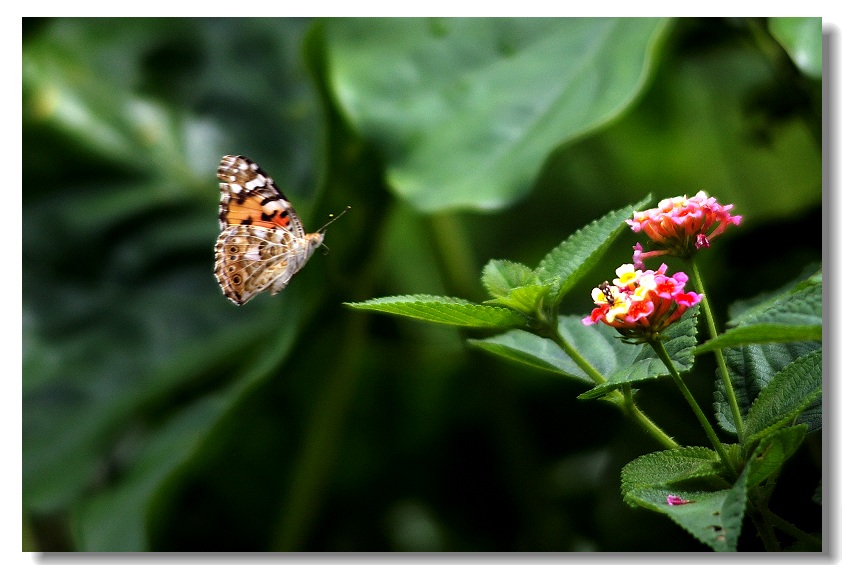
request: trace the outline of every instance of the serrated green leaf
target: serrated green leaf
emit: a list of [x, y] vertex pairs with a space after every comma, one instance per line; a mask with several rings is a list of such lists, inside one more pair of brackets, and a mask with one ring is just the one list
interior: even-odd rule
[[523, 286], [529, 283], [533, 274], [532, 269], [522, 264], [513, 261], [492, 259], [488, 262], [483, 269], [481, 279], [483, 285], [491, 296], [498, 298], [506, 297], [515, 288]]
[[822, 277], [818, 275], [796, 284], [790, 288], [786, 287], [762, 301], [742, 311], [739, 315], [729, 320], [728, 325], [734, 327], [746, 326], [756, 324], [764, 324], [800, 326], [822, 325], [822, 296], [823, 290]]
[[750, 459], [751, 465], [748, 478], [748, 488], [753, 487], [773, 474], [782, 466], [784, 462], [792, 456], [801, 444], [807, 431], [807, 426], [803, 424], [797, 426], [780, 429], [764, 437], [752, 454]]
[[[641, 489], [629, 495], [627, 500], [645, 508], [664, 514], [701, 542], [718, 551], [736, 551], [738, 539], [741, 531], [746, 499], [745, 479], [741, 478], [739, 483], [731, 489], [711, 492], [660, 487]], [[669, 505], [666, 498], [671, 495], [680, 497], [690, 503], [679, 505]]]
[[[804, 338], [822, 324], [822, 277], [820, 271], [805, 279], [791, 282], [772, 294], [736, 303], [730, 307], [731, 313], [738, 312], [729, 323], [732, 328], [719, 337], [725, 339], [730, 332], [765, 331], [763, 326], [774, 325], [781, 331], [803, 332]], [[724, 348], [723, 352], [742, 417], [745, 418], [751, 405], [773, 376], [796, 359], [821, 347], [821, 341], [784, 341]], [[717, 419], [723, 429], [732, 433], [737, 433], [730, 406], [726, 399], [719, 369], [717, 369], [717, 381], [714, 406]], [[821, 404], [817, 401], [802, 412], [797, 421], [808, 423], [808, 433], [821, 428]], [[711, 349], [718, 341], [709, 346], [704, 344], [704, 350]], [[746, 329], [760, 325], [760, 330]]]
[[753, 344], [799, 341], [822, 341], [822, 325], [802, 326], [788, 326], [768, 324], [755, 324], [735, 328], [724, 333], [713, 339], [709, 340], [696, 348], [696, 353], [699, 354], [725, 348]]
[[[669, 371], [651, 347], [647, 345], [642, 347], [632, 363], [618, 367], [607, 376], [607, 381], [582, 394], [577, 398], [584, 399], [591, 399], [598, 398], [615, 389], [619, 388], [625, 384], [629, 384], [669, 375]], [[696, 343], [696, 321], [699, 307], [697, 306], [687, 311], [679, 322], [671, 326], [665, 333], [664, 347], [679, 372], [687, 371], [692, 368], [694, 360], [694, 347]]]
[[798, 414], [822, 396], [822, 350], [817, 350], [797, 359], [775, 375], [769, 383], [760, 393], [749, 410], [745, 420], [745, 443], [750, 444], [767, 434], [793, 421]]
[[729, 325], [736, 326], [714, 339], [710, 340], [697, 348], [697, 353], [750, 344], [791, 341], [822, 341], [822, 296], [823, 286], [820, 278], [805, 281], [793, 288], [766, 300], [742, 312], [740, 316], [730, 321]]
[[578, 230], [546, 255], [535, 270], [535, 278], [540, 283], [554, 286], [553, 303], [558, 303], [570, 288], [577, 283], [605, 252], [617, 236], [627, 227], [625, 220], [631, 217], [633, 211], [643, 206], [651, 199], [648, 197], [634, 204], [609, 213]]
[[798, 68], [808, 76], [819, 79], [822, 77], [822, 17], [770, 17], [769, 22], [769, 31], [782, 45]]
[[481, 328], [507, 328], [527, 325], [527, 319], [511, 309], [487, 305], [476, 304], [466, 300], [443, 296], [419, 295], [408, 295], [377, 298], [362, 302], [344, 304], [353, 308], [403, 316], [431, 322], [464, 327]]
[[[795, 360], [821, 348], [821, 342], [800, 341], [746, 346], [726, 349], [723, 352], [741, 414], [744, 420], [754, 401], [771, 380], [773, 376]], [[724, 387], [719, 369], [716, 369], [717, 381], [714, 393], [714, 407], [717, 420], [722, 429], [731, 433], [736, 433], [733, 417], [729, 403], [725, 397]], [[821, 402], [817, 399], [813, 404], [803, 411], [797, 419], [797, 423], [808, 423], [808, 433], [820, 429], [822, 425]]]
[[692, 479], [713, 477], [717, 475], [720, 469], [719, 458], [715, 451], [701, 447], [687, 447], [665, 451], [656, 452], [641, 456], [624, 466], [621, 475], [621, 488], [624, 496], [637, 490], [646, 487], [671, 485]]
[[[622, 485], [624, 498], [630, 506], [640, 506], [664, 514], [699, 540], [717, 551], [735, 551], [742, 524], [746, 501], [747, 473], [743, 473], [731, 488], [711, 491], [686, 489], [679, 486], [691, 479], [715, 479], [718, 459], [715, 452], [702, 448], [683, 448], [676, 450], [645, 455], [626, 465], [622, 473]], [[687, 504], [670, 505], [667, 501], [669, 495], [681, 497]]]
[[[483, 339], [471, 340], [472, 345], [502, 357], [534, 367], [545, 369], [590, 384], [594, 383], [579, 366], [550, 339], [541, 337], [521, 330], [512, 330], [499, 335]], [[638, 353], [641, 346], [630, 346], [619, 341], [614, 330], [606, 326], [588, 327], [583, 325], [578, 317], [568, 316], [559, 318], [558, 323], [559, 334], [600, 373], [606, 374], [631, 362]]]

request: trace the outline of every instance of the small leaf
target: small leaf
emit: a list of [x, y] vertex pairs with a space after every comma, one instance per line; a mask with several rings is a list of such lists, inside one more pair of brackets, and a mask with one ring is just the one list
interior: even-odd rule
[[528, 285], [512, 289], [508, 295], [494, 299], [487, 302], [514, 309], [528, 316], [532, 315], [541, 308], [545, 297], [551, 289], [545, 285]]
[[709, 478], [717, 475], [719, 471], [719, 459], [715, 451], [700, 447], [687, 447], [665, 451], [656, 452], [641, 456], [626, 465], [622, 470], [621, 479], [622, 483], [621, 487], [624, 495], [644, 487], [672, 485], [686, 480], [698, 478]]
[[[634, 383], [669, 375], [669, 371], [651, 347], [647, 345], [641, 348], [632, 363], [620, 366], [607, 376], [607, 381], [582, 394], [577, 398], [584, 399], [591, 399], [598, 398], [609, 392], [626, 384]], [[664, 346], [670, 358], [679, 372], [687, 371], [692, 368], [694, 360], [693, 349], [696, 343], [696, 321], [699, 308], [696, 306], [686, 312], [680, 321], [666, 330]]]
[[523, 286], [529, 283], [533, 274], [532, 270], [528, 267], [520, 263], [504, 260], [499, 260], [493, 259], [487, 263], [482, 272], [482, 283], [491, 296], [499, 298], [507, 296], [514, 288]]
[[648, 197], [634, 204], [609, 213], [578, 230], [546, 255], [535, 270], [536, 280], [544, 284], [552, 284], [557, 288], [552, 298], [553, 303], [557, 304], [570, 288], [577, 283], [605, 252], [616, 237], [627, 227], [625, 220], [631, 217], [633, 210], [641, 208], [649, 201]]
[[527, 325], [527, 319], [513, 310], [494, 306], [477, 304], [466, 300], [443, 296], [419, 295], [407, 295], [377, 298], [362, 302], [345, 304], [353, 308], [409, 317], [430, 322], [474, 328], [505, 328], [523, 326]]
[[770, 382], [762, 391], [752, 405], [745, 420], [745, 443], [750, 444], [772, 431], [780, 428], [792, 421], [800, 412], [822, 396], [822, 350], [817, 350], [797, 359], [774, 376]]
[[751, 456], [751, 468], [748, 479], [748, 488], [753, 487], [770, 476], [780, 468], [786, 460], [790, 458], [801, 444], [806, 434], [807, 426], [804, 424], [786, 428], [771, 433], [763, 438]]

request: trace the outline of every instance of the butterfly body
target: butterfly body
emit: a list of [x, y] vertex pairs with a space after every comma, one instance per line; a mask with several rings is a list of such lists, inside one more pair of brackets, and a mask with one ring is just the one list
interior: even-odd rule
[[294, 274], [300, 270], [324, 240], [324, 232], [307, 233], [291, 204], [276, 186], [273, 180], [255, 163], [246, 157], [229, 155], [222, 158], [217, 172], [221, 193], [219, 218], [221, 231], [215, 246], [215, 276], [225, 296], [238, 305], [244, 304], [257, 294], [268, 289], [273, 295], [285, 288]]

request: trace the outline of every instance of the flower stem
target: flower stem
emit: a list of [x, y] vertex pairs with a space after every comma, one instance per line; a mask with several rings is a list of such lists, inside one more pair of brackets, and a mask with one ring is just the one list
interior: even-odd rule
[[552, 320], [547, 323], [550, 327], [550, 334], [553, 340], [573, 361], [581, 369], [589, 376], [594, 383], [598, 385], [606, 382], [605, 377], [592, 365], [574, 348], [563, 338], [558, 330], [558, 325], [556, 320]]
[[778, 552], [781, 550], [780, 545], [774, 533], [774, 531], [766, 513], [751, 506], [749, 508], [749, 514], [754, 522], [765, 549], [770, 552]]
[[714, 430], [690, 391], [679, 374], [667, 352], [662, 342], [658, 340], [653, 340], [649, 342], [661, 360], [667, 368], [670, 374], [684, 396], [703, 428], [710, 441], [729, 473], [736, 477], [737, 473], [724, 447], [716, 435]]
[[649, 419], [637, 406], [634, 401], [631, 391], [631, 386], [627, 384], [623, 388], [624, 406], [627, 414], [633, 418], [646, 431], [657, 441], [669, 449], [678, 449], [680, 445]]
[[[629, 390], [623, 395], [618, 390], [611, 391], [610, 395], [614, 396], [618, 404], [622, 407], [623, 411], [633, 419], [653, 438], [668, 449], [675, 449], [681, 447], [636, 406], [632, 397], [630, 388], [627, 384], [624, 388]], [[580, 368], [587, 374], [596, 385], [606, 382], [606, 378], [563, 338], [558, 330], [557, 320], [546, 320], [545, 322], [549, 329], [550, 337], [574, 362]]]
[[[743, 421], [729, 373], [721, 350], [717, 348], [714, 352], [716, 360], [725, 389], [726, 395], [733, 417], [738, 437], [742, 438], [743, 432]], [[695, 260], [690, 259], [690, 264], [691, 278], [694, 286], [697, 292], [705, 295], [701, 303], [701, 308], [707, 324], [710, 337], [713, 340], [718, 335], [710, 306], [708, 297], [704, 290], [701, 275]]]

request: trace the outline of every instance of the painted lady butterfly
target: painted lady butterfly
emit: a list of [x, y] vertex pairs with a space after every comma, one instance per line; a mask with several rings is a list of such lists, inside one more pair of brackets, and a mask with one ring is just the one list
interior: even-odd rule
[[314, 233], [307, 233], [291, 204], [276, 186], [273, 180], [255, 163], [246, 157], [227, 155], [221, 160], [217, 173], [220, 183], [221, 196], [219, 217], [221, 231], [215, 246], [215, 276], [225, 296], [238, 305], [244, 304], [257, 294], [268, 288], [273, 295], [285, 288], [293, 275], [301, 269], [324, 239], [324, 230], [330, 222]]

